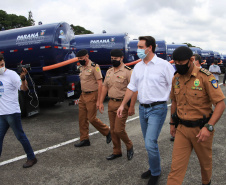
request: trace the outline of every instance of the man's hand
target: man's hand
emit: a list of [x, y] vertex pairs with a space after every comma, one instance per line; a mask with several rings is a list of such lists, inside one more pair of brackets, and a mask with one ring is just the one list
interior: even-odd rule
[[135, 110], [134, 106], [132, 107], [130, 106], [128, 110], [128, 115], [131, 116], [135, 114]]
[[174, 137], [175, 137], [176, 131], [175, 125], [170, 125], [170, 134]]
[[20, 75], [21, 80], [24, 81], [25, 79], [25, 77], [27, 73], [27, 69], [26, 68], [22, 68], [22, 71]]
[[124, 106], [122, 105], [121, 104], [117, 111], [117, 116], [120, 118], [122, 118], [122, 113], [124, 109]]
[[97, 111], [99, 108], [99, 100], [98, 102], [97, 100], [96, 105]]
[[198, 139], [197, 143], [198, 141], [198, 143], [201, 142], [206, 141], [210, 136], [210, 131], [208, 131], [206, 127], [203, 127], [200, 131], [198, 135], [196, 136]]
[[102, 114], [104, 110], [104, 106], [103, 103], [99, 105], [99, 112]]

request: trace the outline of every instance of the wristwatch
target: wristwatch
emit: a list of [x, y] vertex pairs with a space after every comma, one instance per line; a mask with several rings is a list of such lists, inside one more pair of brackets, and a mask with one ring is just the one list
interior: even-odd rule
[[208, 131], [212, 132], [214, 130], [214, 126], [207, 123], [203, 126], [205, 127], [209, 130]]

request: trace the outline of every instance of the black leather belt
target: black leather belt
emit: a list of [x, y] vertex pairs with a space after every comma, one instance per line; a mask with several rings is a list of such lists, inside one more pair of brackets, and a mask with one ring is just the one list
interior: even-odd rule
[[200, 127], [200, 128], [204, 126], [205, 123], [209, 123], [208, 122], [210, 118], [206, 118], [205, 120], [203, 119], [198, 120], [194, 121], [181, 120], [181, 118], [179, 122], [179, 123], [187, 127]]
[[122, 103], [123, 99], [121, 99], [109, 98], [114, 101], [116, 101], [114, 102], [121, 101]]
[[85, 92], [83, 91], [84, 94], [88, 94], [94, 92], [96, 91], [91, 91]]
[[159, 102], [154, 102], [150, 104], [139, 104], [142, 106], [146, 108], [152, 107], [157, 105], [166, 103], [166, 101], [157, 101]]

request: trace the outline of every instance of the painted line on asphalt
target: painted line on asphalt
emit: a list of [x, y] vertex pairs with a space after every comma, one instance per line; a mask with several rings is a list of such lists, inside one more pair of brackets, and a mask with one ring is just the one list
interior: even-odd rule
[[[65, 142], [52, 146], [48, 147], [44, 149], [39, 150], [34, 152], [35, 155], [43, 153], [50, 150], [58, 148], [71, 143], [75, 142], [79, 140], [79, 138], [74, 138], [76, 139], [69, 140]], [[27, 158], [27, 156], [26, 155], [22, 155], [22, 156], [15, 157], [15, 158], [4, 161], [0, 163], [0, 166], [6, 165], [7, 164], [12, 163], [19, 160]], [[137, 119], [140, 117], [138, 116], [133, 118], [132, 118], [126, 121], [126, 123]], [[90, 133], [89, 136], [91, 136], [99, 133], [99, 131], [95, 131], [97, 132]], [[167, 105], [168, 107], [172, 105], [170, 104]], [[224, 84], [222, 83], [218, 84], [220, 85]]]

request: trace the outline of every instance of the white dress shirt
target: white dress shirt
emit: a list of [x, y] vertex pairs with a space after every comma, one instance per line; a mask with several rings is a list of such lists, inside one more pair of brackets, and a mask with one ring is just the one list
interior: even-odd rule
[[167, 61], [160, 58], [155, 55], [151, 61], [150, 61], [146, 64], [142, 61], [135, 65], [132, 74], [130, 81], [130, 82], [127, 87], [132, 91], [134, 92], [138, 91], [138, 99], [141, 104], [148, 104], [159, 101], [168, 101], [169, 96], [171, 88], [173, 78], [175, 70], [171, 64]]

